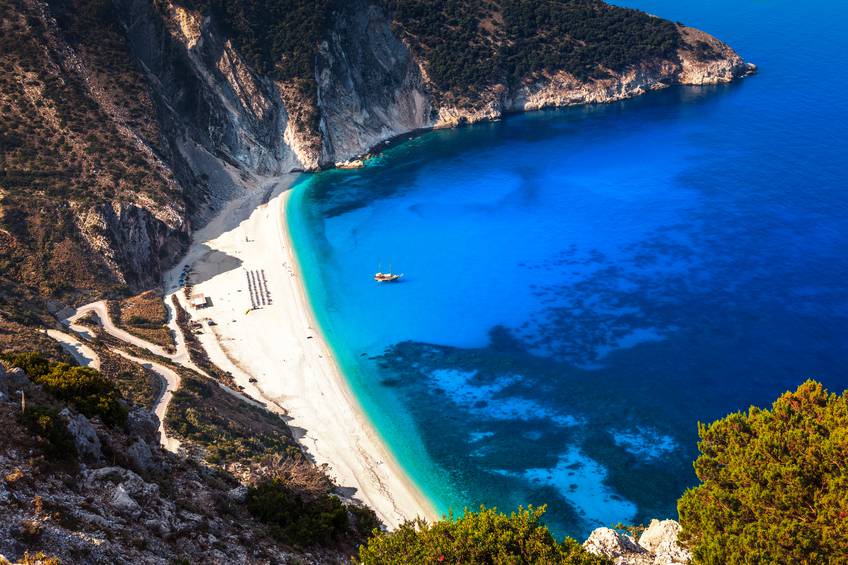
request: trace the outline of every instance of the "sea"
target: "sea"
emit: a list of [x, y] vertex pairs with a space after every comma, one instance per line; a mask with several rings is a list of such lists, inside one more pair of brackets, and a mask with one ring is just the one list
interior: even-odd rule
[[[441, 513], [457, 515], [483, 505], [507, 512], [526, 505], [548, 506], [544, 521], [557, 536], [585, 537], [594, 527], [646, 523], [653, 518], [676, 518], [676, 499], [698, 482], [692, 464], [698, 454], [698, 425], [756, 405], [763, 407], [809, 378], [838, 393], [848, 388], [848, 68], [848, 2], [780, 0], [626, 0], [621, 4], [706, 30], [732, 45], [745, 59], [759, 65], [758, 75], [728, 85], [671, 88], [619, 103], [532, 112], [459, 129], [435, 131], [397, 141], [361, 170], [332, 170], [300, 178], [286, 213], [312, 307], [356, 398], [398, 461]], [[377, 270], [404, 273], [399, 283], [379, 285], [372, 279]]]

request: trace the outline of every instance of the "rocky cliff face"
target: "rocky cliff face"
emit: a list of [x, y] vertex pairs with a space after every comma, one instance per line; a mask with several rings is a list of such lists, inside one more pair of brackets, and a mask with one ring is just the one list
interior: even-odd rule
[[[754, 72], [755, 67], [744, 62], [731, 48], [709, 35], [688, 27], [678, 27], [681, 40], [676, 57], [664, 60], [648, 60], [620, 72], [610, 71], [604, 78], [580, 79], [564, 71], [546, 73], [524, 80], [518, 88], [497, 82], [459, 103], [446, 100], [428, 76], [428, 59], [413, 51], [407, 37], [401, 38], [384, 8], [373, 0], [357, 0], [339, 4], [330, 14], [328, 29], [317, 49], [314, 69], [317, 92], [304, 94], [288, 82], [265, 77], [250, 67], [215, 18], [171, 1], [156, 13], [147, 0], [119, 0], [126, 14], [125, 19], [135, 53], [155, 77], [160, 101], [171, 111], [171, 118], [186, 136], [181, 149], [193, 167], [205, 168], [192, 153], [199, 151], [228, 158], [238, 166], [260, 174], [273, 174], [298, 169], [315, 170], [358, 157], [385, 140], [416, 130], [454, 126], [498, 118], [507, 113], [579, 104], [617, 101], [676, 84], [698, 85], [728, 82]], [[179, 103], [191, 91], [192, 108]], [[168, 57], [181, 64], [167, 64]]]
[[[704, 32], [680, 26], [681, 46], [675, 59], [646, 61], [623, 72], [610, 72], [606, 78], [582, 80], [564, 71], [544, 74], [513, 89], [504, 84], [493, 84], [474, 99], [460, 103], [438, 101], [438, 89], [428, 77], [428, 60], [417, 55], [397, 34], [386, 11], [373, 0], [356, 0], [340, 5], [332, 14], [326, 37], [319, 45], [315, 63], [317, 90], [315, 101], [284, 83], [259, 77], [240, 56], [234, 45], [217, 26], [213, 18], [173, 3], [168, 6], [164, 24], [176, 49], [184, 50], [207, 109], [199, 123], [189, 115], [179, 116], [196, 142], [212, 154], [219, 150], [247, 169], [264, 174], [299, 169], [315, 170], [358, 157], [385, 140], [420, 129], [440, 128], [500, 118], [503, 114], [552, 107], [617, 101], [676, 84], [697, 85], [723, 83], [754, 73], [755, 67], [744, 62], [731, 48]], [[297, 119], [312, 103], [319, 119], [311, 123]], [[175, 77], [159, 76], [160, 84], [173, 83]], [[132, 0], [135, 5], [145, 5], [147, 0]], [[138, 23], [130, 23], [129, 29], [138, 29]]]

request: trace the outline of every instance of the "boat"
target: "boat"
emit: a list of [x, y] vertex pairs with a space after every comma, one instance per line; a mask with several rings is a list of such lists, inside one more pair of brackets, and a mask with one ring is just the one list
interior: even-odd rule
[[377, 272], [374, 276], [374, 280], [378, 282], [395, 282], [399, 280], [404, 274], [395, 274], [390, 272], [386, 273], [381, 272]]

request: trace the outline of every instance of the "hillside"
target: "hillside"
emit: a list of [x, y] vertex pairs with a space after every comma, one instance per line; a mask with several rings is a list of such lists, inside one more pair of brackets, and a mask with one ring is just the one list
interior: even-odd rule
[[184, 251], [193, 226], [201, 225], [219, 202], [251, 186], [250, 176], [326, 167], [359, 156], [384, 140], [423, 128], [444, 127], [496, 118], [506, 113], [544, 107], [617, 100], [669, 85], [726, 82], [753, 72], [729, 47], [701, 32], [633, 10], [609, 6], [597, 0], [570, 0], [558, 2], [447, 0], [272, 1], [170, 0], [1, 0], [0, 104], [4, 117], [0, 129], [0, 324], [23, 323], [10, 334], [19, 335], [54, 303], [77, 304], [90, 298], [123, 295], [155, 286], [167, 266]]

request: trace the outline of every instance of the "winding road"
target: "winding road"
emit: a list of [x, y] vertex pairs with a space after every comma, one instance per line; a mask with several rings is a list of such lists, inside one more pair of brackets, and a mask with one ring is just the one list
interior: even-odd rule
[[60, 346], [72, 356], [76, 360], [78, 364], [100, 370], [100, 360], [99, 356], [92, 348], [78, 340], [77, 338], [67, 333], [53, 329], [48, 329], [45, 333], [53, 339], [59, 342]]
[[[173, 305], [166, 300], [165, 304], [168, 314], [168, 324], [175, 337], [175, 352], [170, 352], [163, 347], [152, 343], [130, 333], [115, 325], [109, 314], [106, 302], [102, 300], [79, 307], [61, 322], [75, 333], [90, 339], [95, 339], [96, 335], [87, 327], [77, 323], [81, 318], [93, 312], [97, 317], [100, 325], [106, 333], [121, 341], [168, 360], [207, 378], [212, 378], [191, 360], [183, 333], [176, 323], [176, 313]], [[163, 382], [162, 390], [152, 409], [159, 419], [160, 442], [163, 448], [176, 453], [180, 447], [180, 441], [166, 434], [164, 426], [164, 419], [174, 391], [178, 390], [181, 385], [181, 378], [177, 372], [159, 363], [138, 357], [116, 348], [110, 348], [111, 351], [156, 373]], [[99, 356], [92, 348], [73, 335], [56, 329], [46, 330], [47, 335], [55, 340], [82, 365], [99, 369], [101, 364]], [[238, 391], [218, 383], [223, 391], [248, 403], [257, 407], [264, 408], [262, 403]]]
[[[108, 309], [105, 301], [99, 301], [80, 307], [62, 322], [75, 333], [91, 338], [96, 337], [90, 329], [76, 322], [81, 318], [91, 312], [95, 312], [103, 330], [117, 339], [166, 358], [174, 362], [204, 374], [191, 363], [181, 333], [177, 332], [178, 340], [176, 353], [169, 353], [162, 347], [151, 343], [115, 326], [108, 314]], [[180, 447], [180, 441], [166, 433], [164, 426], [165, 416], [174, 391], [181, 386], [181, 378], [175, 371], [158, 363], [137, 357], [116, 348], [110, 348], [111, 351], [154, 372], [162, 381], [161, 391], [153, 406], [153, 411], [159, 419], [160, 443], [164, 449], [176, 453]], [[99, 370], [101, 365], [100, 357], [92, 348], [71, 334], [55, 329], [46, 330], [47, 335], [57, 341], [79, 364]]]

